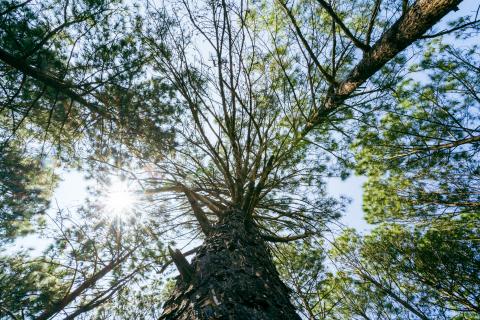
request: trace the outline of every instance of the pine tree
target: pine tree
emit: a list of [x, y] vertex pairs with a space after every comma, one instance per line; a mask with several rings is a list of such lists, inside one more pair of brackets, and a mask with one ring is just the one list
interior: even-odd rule
[[[343, 147], [353, 141], [344, 129], [358, 113], [370, 111], [365, 99], [383, 100], [374, 94], [387, 92], [398, 80], [394, 71], [407, 65], [402, 53], [413, 44], [422, 46], [427, 39], [476, 26], [466, 19], [437, 34], [427, 32], [462, 1], [456, 0], [410, 1], [351, 1], [286, 3], [282, 0], [262, 3], [220, 1], [210, 2], [173, 1], [168, 9], [149, 4], [140, 7], [115, 1], [43, 2], [6, 2], [1, 5], [0, 55], [4, 106], [1, 115], [3, 145], [18, 144], [29, 147], [29, 154], [44, 160], [47, 154], [64, 164], [82, 166], [92, 177], [101, 180], [113, 169], [134, 177], [142, 186], [145, 218], [119, 241], [115, 223], [96, 223], [94, 206], [85, 210], [85, 225], [60, 230], [59, 242], [44, 255], [53, 257], [40, 267], [53, 274], [54, 292], [13, 259], [5, 262], [5, 279], [11, 279], [14, 272], [24, 275], [20, 288], [4, 287], [22, 297], [33, 291], [41, 292], [28, 315], [40, 320], [65, 315], [67, 320], [94, 310], [99, 317], [154, 317], [158, 314], [145, 312], [143, 303], [157, 303], [150, 293], [139, 295], [140, 306], [130, 309], [122, 305], [139, 292], [130, 291], [131, 279], [148, 282], [148, 274], [164, 271], [168, 234], [183, 234], [202, 240], [201, 246], [184, 253], [171, 242], [167, 252], [179, 275], [159, 319], [299, 319], [289, 287], [281, 280], [298, 285], [295, 301], [313, 318], [317, 311], [301, 293], [308, 281], [292, 282], [288, 277], [303, 267], [298, 262], [290, 274], [283, 268], [296, 259], [273, 259], [272, 251], [287, 255], [297, 248], [312, 260], [305, 263], [312, 278], [323, 273], [320, 237], [341, 214], [344, 203], [326, 195], [326, 176], [345, 176], [354, 162]], [[339, 306], [339, 314], [348, 317], [362, 313], [370, 301], [375, 301], [378, 311], [396, 312], [398, 304], [421, 319], [429, 314], [383, 284], [384, 279], [366, 278], [364, 268], [359, 268], [368, 286], [357, 286], [353, 277], [322, 276], [317, 291], [352, 283], [351, 301], [357, 301], [360, 308]], [[384, 151], [369, 148], [372, 140], [362, 141], [377, 119], [374, 115], [360, 131], [355, 145], [361, 154], [376, 155]], [[23, 312], [26, 303], [7, 298], [3, 312], [14, 319]], [[363, 172], [388, 171], [375, 159], [357, 167]], [[416, 97], [404, 82], [394, 100]], [[452, 249], [467, 254], [457, 259], [470, 260], [475, 256], [466, 247]], [[67, 265], [80, 264], [66, 270], [53, 266], [63, 256]], [[107, 234], [98, 244], [88, 238], [98, 232]], [[451, 68], [461, 75], [460, 84], [469, 79], [461, 69]], [[431, 242], [428, 237], [412, 237], [414, 243]], [[382, 237], [381, 245], [393, 243], [388, 237]], [[425, 130], [430, 129], [420, 121], [413, 124]], [[470, 139], [459, 133], [457, 143]], [[411, 173], [418, 168], [403, 163]], [[191, 262], [186, 259], [187, 252], [195, 254]], [[398, 265], [398, 275], [403, 275], [404, 266]], [[336, 291], [338, 300], [346, 290]], [[410, 314], [402, 309], [396, 315]], [[379, 189], [378, 179], [371, 182]], [[404, 160], [415, 153], [400, 156]], [[278, 273], [275, 263], [283, 266]], [[27, 221], [32, 213], [21, 217]]]

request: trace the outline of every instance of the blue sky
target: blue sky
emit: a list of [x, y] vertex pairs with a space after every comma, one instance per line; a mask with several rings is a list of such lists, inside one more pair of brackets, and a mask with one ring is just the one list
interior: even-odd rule
[[[343, 181], [339, 178], [331, 178], [328, 180], [327, 187], [328, 194], [335, 197], [345, 196], [351, 199], [350, 203], [347, 207], [346, 211], [340, 222], [346, 226], [355, 228], [360, 232], [366, 232], [370, 230], [372, 226], [367, 223], [363, 218], [362, 203], [362, 185], [366, 179], [360, 176], [353, 176]], [[73, 212], [85, 203], [88, 194], [87, 189], [88, 185], [95, 182], [85, 180], [82, 172], [73, 170], [69, 171], [62, 170], [62, 180], [56, 189], [52, 198], [51, 207], [49, 211], [49, 215], [54, 215], [58, 209]], [[33, 234], [18, 240], [16, 244], [10, 248], [13, 252], [20, 248], [31, 248], [33, 254], [39, 253], [47, 247], [50, 242], [46, 239], [41, 239], [37, 234]]]
[[[338, 178], [330, 178], [327, 185], [327, 190], [329, 194], [336, 197], [345, 196], [351, 199], [351, 203], [348, 206], [344, 215], [341, 220], [344, 225], [354, 228], [361, 232], [368, 232], [372, 226], [367, 223], [363, 218], [362, 201], [362, 185], [365, 181], [365, 177], [352, 176], [344, 181]], [[74, 211], [85, 202], [86, 197], [88, 196], [87, 189], [88, 182], [84, 179], [82, 172], [61, 170], [61, 176], [62, 180], [54, 193], [52, 200], [52, 207], [49, 214], [54, 214], [58, 208], [66, 210]], [[459, 7], [460, 10], [449, 15], [444, 21], [450, 21], [453, 19], [476, 11], [479, 4], [478, 0], [468, 0], [461, 3]], [[33, 248], [37, 251], [42, 250], [48, 242], [39, 240], [37, 235], [30, 235], [19, 241], [14, 248], [20, 247], [20, 246]], [[434, 30], [439, 31], [446, 27], [444, 23], [440, 23]]]

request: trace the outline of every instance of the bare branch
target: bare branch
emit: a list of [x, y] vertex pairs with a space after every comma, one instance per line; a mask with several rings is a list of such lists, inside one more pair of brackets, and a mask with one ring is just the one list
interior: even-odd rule
[[325, 78], [325, 79], [331, 83], [335, 83], [335, 80], [332, 75], [329, 74], [325, 68], [323, 68], [319, 61], [302, 32], [293, 14], [284, 1], [285, 0], [278, 0], [280, 4], [286, 12], [294, 28], [297, 35], [307, 51], [313, 61], [314, 61], [315, 65]]
[[370, 50], [370, 47], [366, 44], [361, 41], [357, 38], [353, 34], [338, 16], [333, 9], [326, 1], [322, 0], [317, 0], [321, 6], [325, 9], [330, 16], [335, 22], [342, 30], [348, 38], [352, 41], [355, 46], [359, 48], [363, 51], [366, 52]]

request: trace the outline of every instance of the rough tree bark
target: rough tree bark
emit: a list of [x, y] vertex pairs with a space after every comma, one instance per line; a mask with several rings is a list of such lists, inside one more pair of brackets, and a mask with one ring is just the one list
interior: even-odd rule
[[177, 258], [176, 264], [184, 264], [179, 267], [181, 275], [177, 281], [177, 285], [170, 299], [166, 301], [163, 314], [160, 319], [166, 320], [207, 319], [250, 319], [254, 320], [281, 319], [300, 319], [289, 299], [289, 290], [282, 282], [272, 260], [271, 255], [265, 243], [257, 229], [241, 210], [235, 209], [230, 209], [222, 215], [222, 219], [212, 228], [191, 264], [187, 262]]
[[311, 122], [307, 127], [309, 132], [315, 125], [323, 122], [325, 117], [341, 105], [362, 85], [397, 55], [418, 40], [431, 28], [450, 12], [454, 10], [458, 10], [458, 5], [464, 0], [419, 0], [414, 2], [394, 24], [388, 29], [382, 35], [371, 48], [365, 49], [370, 44], [362, 44], [363, 56], [361, 60], [355, 65], [346, 78], [333, 84], [330, 89], [330, 93], [322, 109], [316, 111]]

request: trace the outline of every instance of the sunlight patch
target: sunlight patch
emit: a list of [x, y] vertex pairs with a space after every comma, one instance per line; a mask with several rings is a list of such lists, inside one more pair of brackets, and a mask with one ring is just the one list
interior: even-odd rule
[[113, 215], [118, 216], [127, 214], [131, 212], [134, 208], [136, 202], [136, 198], [134, 193], [129, 187], [128, 183], [119, 179], [112, 179], [112, 183], [109, 185], [105, 195], [104, 201], [104, 207], [107, 213]]

